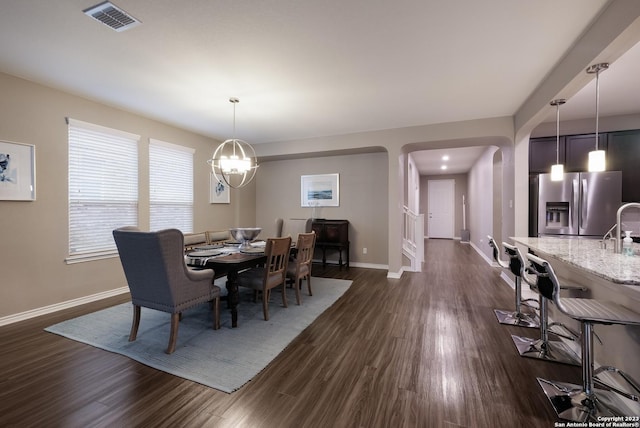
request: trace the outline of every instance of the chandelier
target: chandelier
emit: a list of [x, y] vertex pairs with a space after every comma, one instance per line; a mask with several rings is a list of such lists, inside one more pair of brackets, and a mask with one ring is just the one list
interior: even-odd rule
[[214, 152], [212, 158], [207, 161], [211, 166], [214, 175], [218, 181], [226, 183], [229, 187], [238, 188], [245, 186], [254, 178], [258, 166], [254, 148], [246, 142], [235, 138], [235, 107], [239, 100], [233, 97], [228, 100], [233, 104], [233, 138], [228, 139], [219, 145]]

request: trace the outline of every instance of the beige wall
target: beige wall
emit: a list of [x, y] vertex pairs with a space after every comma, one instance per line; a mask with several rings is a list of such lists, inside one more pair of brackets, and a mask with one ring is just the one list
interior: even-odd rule
[[[296, 159], [305, 156], [312, 157], [321, 152], [336, 154], [353, 153], [361, 154], [367, 151], [378, 151], [382, 148], [387, 151], [388, 191], [387, 209], [388, 221], [387, 229], [388, 243], [388, 278], [398, 278], [402, 273], [402, 268], [408, 264], [402, 255], [402, 243], [403, 205], [407, 205], [406, 182], [407, 154], [413, 151], [461, 147], [497, 145], [508, 151], [513, 145], [513, 117], [494, 118], [384, 130], [283, 142], [260, 144], [255, 147], [259, 158], [291, 158], [293, 153]], [[504, 181], [513, 179], [513, 163], [504, 162], [505, 168]], [[507, 229], [504, 235], [513, 234], [512, 229]], [[510, 193], [513, 189], [505, 186], [504, 191]], [[507, 221], [503, 224], [508, 228], [513, 222]], [[509, 193], [504, 199], [513, 199], [513, 195]], [[513, 214], [511, 210], [505, 214]]]
[[0, 214], [2, 234], [0, 249], [0, 318], [11, 315], [126, 286], [119, 260], [115, 258], [69, 265], [65, 263], [68, 251], [67, 180], [67, 128], [65, 116], [141, 135], [140, 146], [139, 182], [140, 196], [139, 223], [141, 228], [148, 228], [148, 140], [153, 138], [195, 148], [194, 225], [195, 230], [218, 229], [255, 221], [255, 185], [231, 193], [231, 204], [209, 204], [209, 167], [206, 163], [217, 141], [164, 124], [4, 74], [0, 75], [0, 140], [32, 144], [36, 146], [36, 200], [32, 202], [0, 201]]
[[494, 216], [501, 214], [494, 212], [494, 154], [499, 149], [495, 145], [487, 148], [481, 156], [476, 162], [469, 173], [469, 186], [468, 190], [469, 194], [468, 205], [468, 227], [470, 231], [471, 244], [475, 246], [477, 250], [484, 254], [487, 258], [491, 257], [491, 252], [486, 239], [487, 235], [494, 235]]
[[[338, 173], [340, 185], [340, 205], [336, 207], [321, 207], [317, 217], [329, 219], [345, 219], [350, 221], [349, 234], [351, 249], [350, 255], [352, 263], [388, 265], [388, 157], [386, 153], [365, 153], [355, 155], [344, 155], [291, 160], [281, 160], [261, 163], [257, 175], [256, 204], [258, 208], [256, 215], [257, 225], [263, 228], [265, 237], [275, 232], [275, 219], [280, 217], [286, 220], [292, 218], [308, 218], [312, 216], [311, 208], [301, 206], [300, 181], [302, 175], [325, 174]], [[366, 256], [362, 251], [366, 246], [367, 250]]]

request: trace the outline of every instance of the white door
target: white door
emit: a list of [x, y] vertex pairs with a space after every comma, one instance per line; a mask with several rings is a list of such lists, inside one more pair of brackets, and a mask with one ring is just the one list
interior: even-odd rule
[[454, 235], [454, 202], [455, 182], [452, 178], [443, 180], [428, 180], [428, 213], [427, 217], [428, 235], [429, 238], [440, 238], [453, 239]]

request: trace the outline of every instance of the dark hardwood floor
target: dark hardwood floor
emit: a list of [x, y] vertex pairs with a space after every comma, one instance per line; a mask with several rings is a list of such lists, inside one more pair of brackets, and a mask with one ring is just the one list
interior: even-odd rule
[[347, 293], [292, 342], [265, 370], [237, 392], [228, 394], [157, 371], [124, 357], [42, 331], [48, 325], [127, 300], [127, 295], [0, 327], [0, 427], [388, 427], [552, 427], [557, 420], [535, 377], [580, 382], [580, 368], [520, 358], [511, 342], [511, 333], [535, 337], [538, 330], [499, 325], [492, 310], [513, 308], [513, 291], [499, 278], [500, 270], [489, 266], [469, 245], [447, 240], [427, 240], [425, 270], [421, 273], [405, 273], [399, 281], [386, 279], [386, 271], [356, 268], [344, 269], [314, 265], [314, 275], [354, 280]]

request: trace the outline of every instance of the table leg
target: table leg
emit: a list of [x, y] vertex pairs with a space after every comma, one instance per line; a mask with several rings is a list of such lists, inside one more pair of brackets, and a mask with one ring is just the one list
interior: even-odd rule
[[227, 272], [227, 278], [226, 287], [228, 291], [228, 295], [227, 298], [229, 306], [231, 310], [232, 322], [232, 329], [237, 327], [238, 312], [237, 314], [237, 306], [239, 302], [239, 290], [237, 278], [238, 278], [238, 272], [234, 270]]
[[349, 268], [350, 264], [350, 244], [351, 243], [347, 242], [346, 247], [346, 267]]

